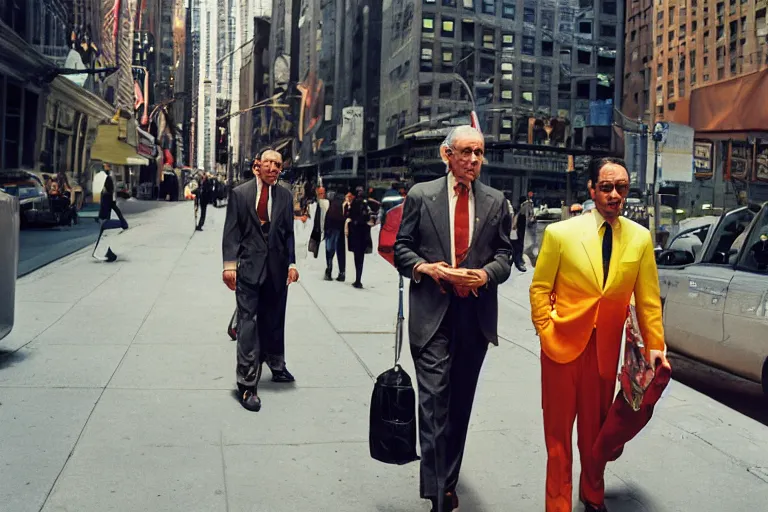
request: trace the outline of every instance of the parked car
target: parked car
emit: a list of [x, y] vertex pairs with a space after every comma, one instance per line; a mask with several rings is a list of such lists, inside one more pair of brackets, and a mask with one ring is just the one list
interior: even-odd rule
[[[762, 383], [763, 391], [768, 395], [768, 284], [768, 203], [737, 208], [722, 215], [715, 224], [705, 224], [681, 232], [672, 240], [667, 249], [657, 255], [666, 340], [670, 349], [755, 382]], [[697, 248], [694, 238], [703, 242]]]
[[37, 224], [55, 224], [57, 220], [51, 209], [51, 203], [43, 183], [37, 175], [27, 171], [0, 171], [0, 189], [9, 195], [17, 197], [19, 202], [20, 222], [21, 227]]
[[18, 265], [19, 243], [19, 203], [18, 199], [0, 190], [0, 232], [3, 238], [3, 242], [0, 246], [0, 340], [9, 334], [13, 327], [14, 321], [15, 299], [15, 287]]

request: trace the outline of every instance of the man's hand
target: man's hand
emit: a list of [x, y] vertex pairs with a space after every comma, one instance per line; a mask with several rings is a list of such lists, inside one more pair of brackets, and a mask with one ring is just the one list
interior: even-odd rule
[[236, 270], [223, 270], [222, 277], [223, 281], [230, 290], [235, 291], [236, 289], [236, 278], [237, 274]]
[[450, 265], [443, 261], [435, 263], [423, 263], [419, 264], [414, 268], [414, 272], [416, 275], [421, 274], [427, 275], [437, 283], [443, 293], [445, 293], [441, 281], [446, 280], [445, 269], [450, 269]]
[[287, 286], [299, 280], [299, 273], [297, 269], [295, 268], [290, 268], [288, 272], [287, 282]]
[[662, 362], [666, 360], [664, 355], [664, 351], [656, 349], [654, 350], [650, 350], [649, 355], [650, 362], [655, 371], [658, 360]]
[[476, 290], [488, 283], [488, 275], [486, 271], [482, 269], [471, 269], [449, 268], [444, 271], [445, 275], [444, 279], [445, 279], [457, 289], [464, 288], [471, 289], [476, 296]]

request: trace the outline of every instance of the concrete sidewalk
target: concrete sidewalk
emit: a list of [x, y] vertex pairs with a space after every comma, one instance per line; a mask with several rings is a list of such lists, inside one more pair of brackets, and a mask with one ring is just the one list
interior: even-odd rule
[[[392, 365], [397, 283], [395, 271], [378, 256], [367, 256], [362, 290], [322, 279], [325, 257], [306, 259], [306, 246], [299, 245], [301, 281], [290, 290], [287, 332], [287, 362], [297, 379], [296, 386], [262, 384], [263, 410], [254, 414], [241, 409], [234, 396], [234, 345], [224, 332], [234, 307], [234, 296], [220, 281], [220, 242], [225, 210], [210, 209], [205, 231], [193, 234], [192, 205], [184, 203], [146, 213], [141, 223], [112, 239], [120, 260], [110, 265], [90, 259], [90, 247], [18, 281], [16, 329], [0, 346], [0, 511], [60, 511], [404, 512], [429, 510], [418, 497], [418, 463], [396, 468], [372, 461], [368, 454], [368, 407], [374, 377]], [[763, 511], [768, 498], [768, 428], [674, 382], [650, 425], [608, 472], [609, 508], [613, 511]], [[477, 395], [459, 492], [464, 512], [543, 510], [545, 454], [541, 424], [538, 348], [526, 307], [529, 275], [516, 274], [503, 288], [500, 315], [501, 346], [490, 349]], [[297, 240], [308, 240], [310, 224], [298, 228]], [[406, 349], [403, 364], [413, 376], [412, 363]]]

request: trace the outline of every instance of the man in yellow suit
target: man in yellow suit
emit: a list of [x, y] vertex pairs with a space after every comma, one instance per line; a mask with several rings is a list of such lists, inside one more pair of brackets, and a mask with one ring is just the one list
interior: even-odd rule
[[630, 186], [629, 175], [623, 160], [615, 158], [598, 158], [590, 163], [590, 193], [595, 205], [594, 213], [550, 225], [545, 231], [530, 291], [532, 320], [541, 341], [542, 397], [545, 440], [547, 449], [546, 512], [572, 512], [572, 428], [577, 415], [578, 444], [582, 469], [579, 494], [587, 512], [604, 511], [604, 464], [592, 458], [592, 448], [612, 402], [615, 388], [623, 328], [631, 298], [634, 292], [638, 320], [648, 351], [647, 357], [654, 362], [664, 351], [664, 340], [659, 285], [652, 238], [647, 229], [621, 216], [622, 207]]

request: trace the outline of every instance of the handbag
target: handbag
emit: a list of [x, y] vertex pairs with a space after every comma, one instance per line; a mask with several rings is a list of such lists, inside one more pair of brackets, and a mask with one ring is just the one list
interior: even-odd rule
[[631, 304], [628, 308], [623, 335], [622, 345], [623, 349], [622, 365], [619, 372], [618, 379], [621, 391], [624, 398], [634, 411], [638, 411], [643, 401], [643, 395], [650, 385], [654, 377], [654, 368], [645, 358], [643, 354], [645, 347], [643, 338], [639, 328], [635, 307]]
[[399, 364], [403, 338], [403, 276], [399, 277], [399, 305], [396, 330], [394, 366], [377, 377], [371, 398], [370, 413], [369, 446], [371, 458], [389, 464], [403, 465], [420, 459], [416, 453], [417, 434], [416, 413], [416, 397], [410, 376]]
[[238, 312], [237, 307], [236, 307], [234, 312], [228, 325], [227, 333], [232, 340], [236, 342], [237, 338]]

